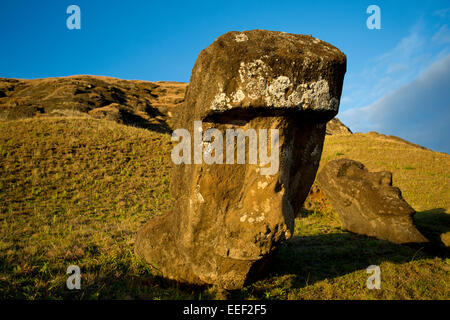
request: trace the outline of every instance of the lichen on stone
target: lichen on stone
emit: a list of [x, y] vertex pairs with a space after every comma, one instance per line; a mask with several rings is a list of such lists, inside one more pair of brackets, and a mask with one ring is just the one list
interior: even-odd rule
[[302, 84], [298, 87], [302, 88], [300, 89], [303, 93], [301, 98], [301, 102], [299, 106], [302, 109], [314, 109], [312, 110], [321, 109], [329, 109], [336, 110], [339, 104], [338, 100], [330, 95], [329, 85], [327, 81], [322, 79], [318, 81], [310, 83]]
[[230, 98], [223, 92], [219, 92], [214, 98], [214, 100], [213, 100], [210, 108], [213, 110], [225, 110], [232, 107], [229, 103], [230, 103]]
[[235, 41], [238, 42], [243, 42], [248, 40], [248, 36], [242, 33], [237, 35], [236, 34]]
[[[284, 107], [297, 107], [302, 110], [310, 109], [314, 110], [321, 109], [329, 109], [337, 111], [339, 104], [339, 100], [331, 96], [328, 82], [323, 79], [313, 82], [301, 84], [295, 88], [290, 78], [284, 75], [272, 79], [268, 76], [273, 73], [272, 69], [262, 60], [266, 57], [265, 56], [250, 62], [240, 62], [239, 77], [240, 83], [238, 89], [229, 96], [225, 93], [219, 83], [219, 91], [215, 96], [212, 102], [210, 109], [216, 111], [224, 111], [242, 103], [246, 97], [252, 100], [257, 100], [261, 99], [265, 102], [266, 106], [279, 108]], [[309, 63], [308, 57], [305, 57], [305, 63]]]
[[232, 95], [232, 101], [235, 103], [239, 103], [245, 99], [245, 95], [243, 91], [239, 89], [240, 90], [238, 90], [234, 93]]

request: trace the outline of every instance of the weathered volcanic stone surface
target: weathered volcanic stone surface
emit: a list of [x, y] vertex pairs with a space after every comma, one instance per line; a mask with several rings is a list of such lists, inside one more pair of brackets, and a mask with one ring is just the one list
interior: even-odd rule
[[[172, 212], [154, 218], [141, 229], [136, 239], [136, 253], [161, 271], [165, 277], [183, 282], [198, 284], [214, 284], [227, 289], [239, 288], [266, 270], [273, 252], [281, 242], [291, 237], [294, 227], [294, 215], [300, 208], [314, 179], [322, 151], [326, 122], [337, 114], [346, 64], [346, 56], [332, 45], [309, 36], [259, 30], [240, 32], [230, 32], [221, 36], [200, 53], [193, 70], [185, 101], [180, 110], [176, 128], [185, 128], [194, 136], [193, 121], [203, 120], [203, 133], [209, 128], [216, 128], [223, 133], [225, 150], [225, 129], [244, 130], [279, 129], [279, 171], [272, 175], [261, 175], [262, 164], [235, 164], [181, 164], [174, 167], [171, 183], [171, 194], [177, 200]], [[246, 159], [250, 156], [246, 147]], [[270, 155], [272, 147], [268, 141]]]
[[450, 247], [450, 232], [448, 232], [441, 234], [441, 238], [440, 236], [442, 242], [445, 246]]
[[334, 118], [327, 123], [326, 131], [326, 135], [348, 135], [352, 134], [352, 131], [337, 118]]
[[343, 77], [346, 70], [346, 56], [335, 47], [311, 36], [256, 30], [241, 32], [229, 32], [221, 36], [200, 53], [193, 70], [186, 99], [191, 98], [190, 113], [184, 113], [185, 119], [180, 120], [183, 125], [189, 117], [199, 120], [215, 113], [222, 113], [230, 109], [249, 108], [277, 109], [288, 109], [298, 111], [316, 111], [312, 114], [324, 113], [329, 120], [337, 113], [341, 94]]
[[397, 243], [420, 243], [429, 241], [414, 227], [412, 216], [415, 212], [403, 198], [399, 188], [392, 186], [392, 173], [387, 171], [381, 172], [369, 172], [362, 163], [348, 159], [340, 159], [329, 162], [319, 173], [316, 180], [321, 191], [325, 193], [333, 208], [338, 214], [344, 229], [356, 233], [375, 237]]

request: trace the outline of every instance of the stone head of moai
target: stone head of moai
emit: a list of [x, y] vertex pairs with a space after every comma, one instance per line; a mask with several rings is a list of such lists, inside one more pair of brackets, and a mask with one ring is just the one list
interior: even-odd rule
[[343, 228], [355, 233], [371, 236], [401, 244], [406, 243], [424, 243], [429, 241], [415, 228], [413, 221], [414, 210], [403, 197], [399, 188], [392, 185], [392, 173], [388, 171], [376, 172], [370, 172], [361, 162], [344, 158], [328, 162], [318, 174], [317, 181], [321, 190], [325, 193], [339, 217]]
[[200, 53], [193, 69], [185, 100], [177, 120], [173, 139], [184, 142], [183, 159], [174, 165], [171, 181], [171, 194], [177, 200], [172, 212], [154, 218], [139, 231], [136, 242], [136, 253], [162, 272], [165, 277], [179, 281], [196, 284], [214, 284], [227, 289], [238, 289], [268, 268], [272, 254], [281, 243], [293, 236], [294, 218], [306, 197], [315, 177], [321, 154], [327, 121], [337, 115], [346, 66], [346, 56], [335, 47], [311, 36], [261, 30], [229, 32], [221, 36]]

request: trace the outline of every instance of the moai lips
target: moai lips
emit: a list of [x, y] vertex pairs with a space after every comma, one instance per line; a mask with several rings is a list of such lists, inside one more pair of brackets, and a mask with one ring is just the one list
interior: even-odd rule
[[[315, 177], [322, 150], [326, 124], [337, 113], [346, 66], [346, 56], [333, 46], [310, 36], [260, 30], [239, 32], [230, 32], [221, 36], [200, 53], [194, 67], [184, 103], [175, 127], [187, 129], [191, 140], [195, 140], [194, 121], [202, 121], [201, 133], [213, 128], [221, 132], [223, 148], [215, 148], [214, 152], [222, 152], [223, 163], [194, 163], [195, 144], [192, 148], [192, 164], [182, 163], [174, 167], [171, 183], [171, 194], [177, 200], [172, 212], [154, 218], [139, 231], [136, 242], [136, 253], [161, 271], [165, 277], [179, 281], [196, 284], [214, 284], [227, 289], [237, 289], [265, 270], [275, 249], [293, 234], [295, 213], [299, 210]], [[230, 130], [246, 135], [245, 163], [238, 163], [239, 139], [227, 139]], [[202, 135], [203, 157], [214, 142]], [[263, 153], [278, 159], [278, 165], [264, 161]], [[267, 129], [267, 142], [260, 134]], [[271, 133], [276, 131], [279, 136], [273, 140]], [[257, 151], [256, 163], [251, 159]], [[230, 161], [227, 155], [234, 154]], [[266, 170], [273, 164], [272, 170]], [[257, 134], [251, 135], [253, 129]]]

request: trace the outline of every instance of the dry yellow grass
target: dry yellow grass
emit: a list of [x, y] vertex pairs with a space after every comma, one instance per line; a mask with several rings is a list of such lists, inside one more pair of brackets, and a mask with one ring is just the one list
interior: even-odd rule
[[[0, 122], [0, 298], [53, 299], [108, 299], [112, 298], [173, 299], [219, 298], [214, 292], [208, 289], [179, 286], [161, 279], [155, 272], [132, 254], [136, 231], [153, 215], [162, 214], [171, 207], [172, 201], [168, 192], [170, 159], [170, 135], [161, 130], [151, 131], [87, 117], [48, 118]], [[340, 228], [339, 222], [331, 212], [306, 213], [297, 220], [294, 238], [281, 247], [275, 257], [273, 268], [266, 277], [238, 291], [227, 294], [231, 298], [254, 299], [449, 299], [450, 261], [447, 256], [430, 254], [420, 250], [346, 232]], [[448, 208], [449, 156], [366, 135], [327, 136], [322, 164], [336, 157], [347, 157], [362, 161], [372, 170], [390, 170], [394, 172], [394, 183], [402, 188], [406, 198], [417, 210]], [[82, 290], [73, 292], [66, 289], [66, 267], [71, 264], [79, 265], [82, 272]], [[380, 265], [382, 272], [382, 291], [368, 290], [365, 286], [367, 275], [364, 270], [371, 264]], [[421, 212], [425, 217], [433, 217], [425, 222], [432, 226], [438, 224], [430, 212]]]
[[371, 171], [381, 171], [385, 170], [393, 172], [393, 184], [401, 188], [404, 198], [418, 211], [431, 210], [441, 208], [450, 213], [450, 155], [420, 148], [382, 135], [368, 133], [370, 134], [336, 135], [326, 137], [320, 168], [329, 161], [339, 158], [348, 158], [360, 161]]

